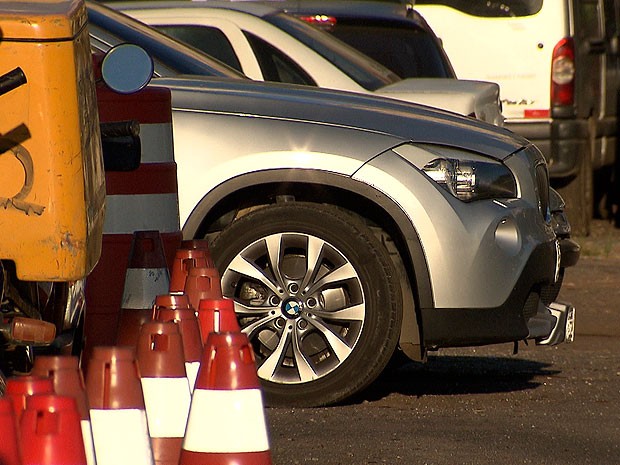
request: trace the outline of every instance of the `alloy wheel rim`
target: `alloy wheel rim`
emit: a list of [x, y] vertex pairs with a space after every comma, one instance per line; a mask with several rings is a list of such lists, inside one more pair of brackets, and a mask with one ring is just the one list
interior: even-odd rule
[[222, 276], [223, 295], [234, 298], [236, 311], [242, 331], [248, 336], [256, 356], [258, 377], [279, 384], [297, 384], [310, 382], [326, 376], [340, 366], [351, 354], [359, 342], [366, 316], [366, 302], [359, 273], [343, 253], [332, 244], [311, 234], [291, 232], [268, 235], [250, 244], [234, 257]]

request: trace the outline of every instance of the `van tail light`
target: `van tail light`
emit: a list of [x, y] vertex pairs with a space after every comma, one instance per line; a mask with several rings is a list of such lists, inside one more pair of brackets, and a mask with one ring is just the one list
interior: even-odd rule
[[335, 27], [337, 21], [335, 17], [326, 15], [318, 14], [313, 15], [309, 15], [297, 16], [302, 20], [312, 25], [320, 28], [329, 32]]
[[551, 106], [565, 106], [574, 104], [575, 62], [574, 43], [572, 38], [564, 38], [555, 45], [553, 52], [551, 70]]

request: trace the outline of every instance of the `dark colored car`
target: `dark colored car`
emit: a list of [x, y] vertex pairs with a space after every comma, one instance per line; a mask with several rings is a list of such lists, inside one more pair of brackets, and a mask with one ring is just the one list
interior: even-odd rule
[[391, 70], [402, 78], [417, 77], [426, 77], [457, 78], [452, 65], [439, 40], [422, 16], [407, 4], [396, 1], [331, 1], [319, 0], [297, 1], [293, 0], [275, 1], [262, 1], [262, 3], [273, 5], [329, 32], [341, 40], [356, 48]]

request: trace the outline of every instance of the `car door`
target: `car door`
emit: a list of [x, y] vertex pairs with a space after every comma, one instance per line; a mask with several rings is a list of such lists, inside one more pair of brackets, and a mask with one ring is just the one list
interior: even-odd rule
[[603, 125], [605, 141], [602, 148], [600, 165], [605, 166], [612, 165], [617, 153], [617, 118], [619, 99], [618, 91], [620, 87], [620, 0], [602, 0], [602, 25], [604, 32], [605, 47], [603, 77], [605, 90], [600, 115]]
[[603, 26], [602, 0], [582, 0], [573, 4], [574, 31], [572, 31], [575, 42], [575, 60], [576, 72], [575, 95], [578, 116], [585, 117], [592, 115], [600, 121], [605, 112], [605, 90], [604, 86], [605, 78], [604, 66], [605, 62], [605, 44]]

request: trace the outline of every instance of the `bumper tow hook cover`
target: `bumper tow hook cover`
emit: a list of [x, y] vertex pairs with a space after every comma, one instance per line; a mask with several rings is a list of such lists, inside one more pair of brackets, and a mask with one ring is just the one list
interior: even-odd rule
[[574, 306], [568, 303], [552, 302], [547, 308], [555, 320], [553, 328], [547, 337], [535, 340], [537, 345], [556, 345], [564, 342], [567, 343], [573, 342], [575, 333], [575, 315], [576, 311]]

